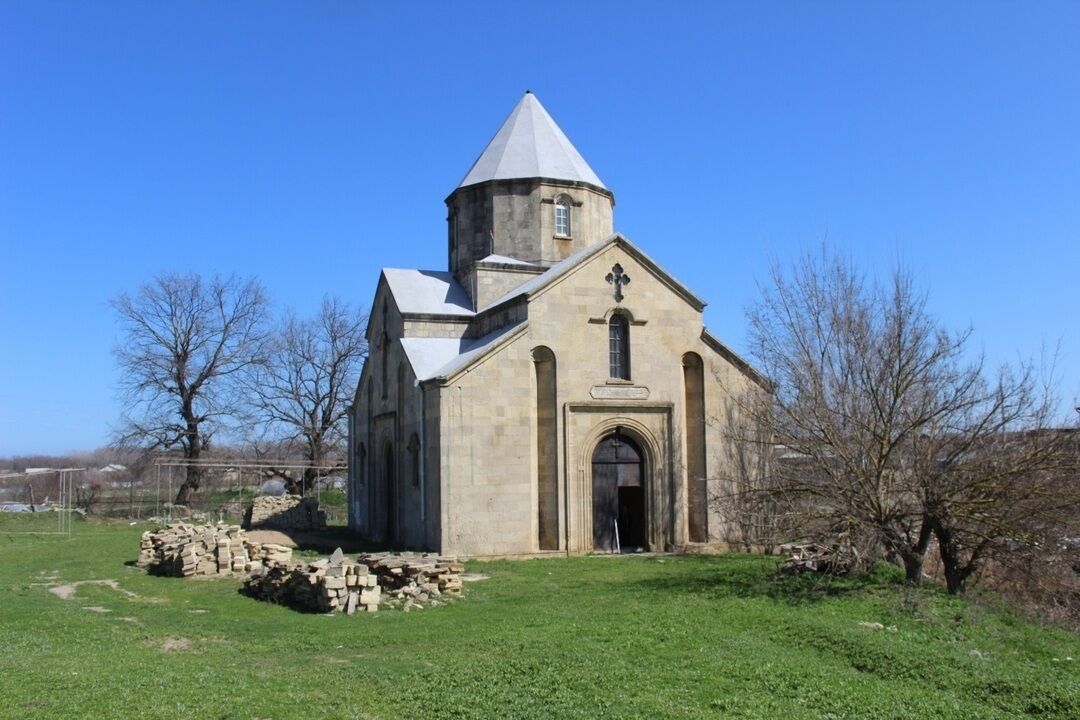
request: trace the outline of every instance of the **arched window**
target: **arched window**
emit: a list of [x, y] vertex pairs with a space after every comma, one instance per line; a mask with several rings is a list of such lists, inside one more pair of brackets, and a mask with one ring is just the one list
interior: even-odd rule
[[620, 313], [614, 313], [609, 322], [609, 355], [610, 377], [614, 379], [630, 380], [630, 359], [629, 324], [625, 316]]
[[389, 336], [387, 330], [387, 305], [384, 300], [382, 311], [382, 330], [380, 339], [381, 363], [381, 397], [383, 400], [387, 399], [388, 393], [388, 374], [389, 352]]
[[571, 237], [571, 213], [570, 204], [564, 197], [555, 202], [555, 235], [566, 237]]
[[380, 360], [381, 380], [380, 384], [381, 388], [381, 399], [386, 400], [388, 396], [388, 383], [387, 379], [388, 373], [389, 355], [389, 339], [386, 333], [383, 331], [380, 341], [380, 352], [381, 356]]
[[357, 454], [357, 472], [356, 474], [358, 485], [362, 487], [365, 483], [366, 475], [366, 449], [364, 444], [360, 442]]
[[420, 461], [419, 454], [420, 446], [417, 434], [413, 433], [410, 438], [407, 447], [410, 459], [410, 468], [411, 484], [413, 488], [419, 488], [420, 484]]

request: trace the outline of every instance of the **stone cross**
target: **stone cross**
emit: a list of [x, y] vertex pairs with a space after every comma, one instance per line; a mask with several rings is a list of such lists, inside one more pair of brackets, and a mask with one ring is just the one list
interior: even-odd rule
[[609, 284], [613, 284], [615, 289], [614, 297], [618, 303], [623, 299], [622, 286], [630, 284], [630, 277], [624, 273], [621, 265], [617, 263], [613, 267], [611, 272], [607, 274], [605, 279]]

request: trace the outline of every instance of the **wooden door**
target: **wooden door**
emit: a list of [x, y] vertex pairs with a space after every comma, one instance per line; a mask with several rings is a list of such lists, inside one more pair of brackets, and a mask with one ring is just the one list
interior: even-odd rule
[[619, 534], [619, 544], [624, 547], [644, 547], [645, 527], [643, 468], [641, 452], [635, 443], [626, 436], [616, 432], [599, 443], [592, 457], [593, 521], [594, 549], [612, 551], [616, 548], [616, 526]]

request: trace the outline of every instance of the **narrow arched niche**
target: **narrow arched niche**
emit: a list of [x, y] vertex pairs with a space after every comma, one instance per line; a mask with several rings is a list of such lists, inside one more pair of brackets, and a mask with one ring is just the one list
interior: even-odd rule
[[694, 352], [687, 352], [682, 359], [684, 386], [684, 397], [685, 419], [684, 423], [686, 462], [688, 526], [689, 541], [696, 543], [708, 542], [708, 507], [705, 442], [704, 379], [702, 358]]
[[557, 399], [556, 359], [554, 354], [548, 347], [540, 346], [532, 351], [535, 373], [535, 416], [537, 432], [537, 542], [540, 550], [557, 550], [559, 521], [558, 504]]

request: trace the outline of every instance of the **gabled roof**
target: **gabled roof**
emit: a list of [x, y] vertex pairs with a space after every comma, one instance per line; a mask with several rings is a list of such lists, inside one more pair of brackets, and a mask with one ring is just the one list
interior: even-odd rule
[[478, 314], [488, 311], [522, 296], [530, 297], [537, 294], [566, 276], [589, 259], [612, 245], [617, 245], [649, 270], [666, 285], [699, 311], [707, 304], [620, 233], [615, 233], [605, 240], [582, 249], [554, 265], [545, 272], [523, 283], [487, 306], [478, 310]]
[[433, 315], [470, 317], [474, 315], [472, 303], [466, 292], [450, 272], [389, 268], [384, 268], [382, 272], [399, 311], [404, 315]]
[[499, 329], [480, 338], [448, 338], [404, 337], [400, 342], [416, 378], [419, 383], [434, 378], [448, 378], [463, 370], [488, 352], [499, 346], [501, 340], [508, 339], [515, 331], [525, 327], [527, 322], [523, 321]]
[[603, 183], [532, 93], [527, 91], [458, 186], [463, 187], [493, 180], [536, 178], [582, 182], [606, 190]]
[[708, 347], [725, 359], [767, 392], [773, 392], [773, 387], [771, 381], [755, 368], [746, 360], [710, 333], [707, 329], [703, 328], [701, 338]]

